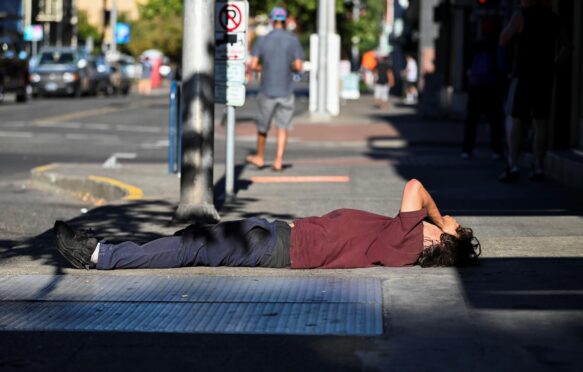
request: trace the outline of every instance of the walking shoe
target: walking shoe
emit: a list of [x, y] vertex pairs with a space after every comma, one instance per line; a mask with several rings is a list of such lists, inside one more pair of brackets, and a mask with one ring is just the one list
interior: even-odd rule
[[541, 182], [545, 180], [545, 176], [543, 171], [541, 170], [533, 170], [529, 175], [529, 177], [528, 177], [530, 181], [539, 182]]
[[56, 221], [53, 229], [55, 242], [58, 250], [69, 263], [78, 269], [88, 269], [96, 267], [91, 261], [91, 257], [96, 248], [99, 241], [91, 230], [83, 230], [75, 231], [63, 221]]
[[498, 177], [498, 181], [504, 183], [510, 183], [519, 181], [520, 177], [520, 173], [518, 169], [512, 168], [508, 168]]

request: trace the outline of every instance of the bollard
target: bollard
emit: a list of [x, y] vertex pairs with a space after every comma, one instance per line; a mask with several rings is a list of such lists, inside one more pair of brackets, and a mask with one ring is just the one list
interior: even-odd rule
[[168, 165], [168, 169], [169, 173], [176, 173], [177, 169], [176, 165], [177, 135], [177, 82], [173, 79], [171, 83], [170, 98], [170, 113], [169, 136], [169, 142]]

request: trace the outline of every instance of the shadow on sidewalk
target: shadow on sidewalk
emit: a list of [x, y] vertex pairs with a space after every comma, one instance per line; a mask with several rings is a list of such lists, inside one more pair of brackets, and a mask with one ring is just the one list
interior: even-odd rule
[[[365, 155], [376, 160], [386, 160], [404, 180], [416, 178], [423, 182], [446, 214], [461, 215], [499, 216], [574, 215], [583, 216], [583, 196], [574, 189], [565, 186], [549, 178], [543, 182], [533, 182], [528, 180], [528, 172], [522, 171], [520, 182], [513, 184], [505, 184], [498, 182], [497, 178], [506, 166], [502, 159], [492, 160], [487, 149], [477, 149], [478, 155], [471, 160], [460, 159], [461, 140], [463, 133], [463, 125], [459, 123], [427, 120], [413, 114], [396, 115], [382, 115], [383, 120], [397, 129], [399, 135], [395, 137], [369, 137], [368, 142], [368, 150]], [[405, 145], [395, 146], [387, 145], [382, 141], [401, 139]]]
[[[145, 242], [167, 235], [162, 232], [168, 231], [169, 235], [178, 228], [170, 224], [176, 205], [160, 200], [143, 200], [124, 204], [114, 204], [96, 208], [67, 222], [74, 228], [92, 228], [98, 237], [105, 238], [112, 236], [117, 240], [130, 239], [137, 242]], [[27, 257], [43, 265], [53, 266], [57, 275], [63, 273], [62, 268], [71, 266], [61, 257], [54, 245], [52, 229], [25, 241], [0, 240], [0, 262], [8, 262], [19, 257]]]
[[481, 258], [479, 267], [459, 268], [458, 273], [468, 304], [475, 309], [537, 310], [583, 310], [583, 258], [577, 257], [517, 257], [515, 258]]

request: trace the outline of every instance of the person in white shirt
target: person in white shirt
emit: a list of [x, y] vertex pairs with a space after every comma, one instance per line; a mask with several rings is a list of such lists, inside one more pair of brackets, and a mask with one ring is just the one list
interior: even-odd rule
[[412, 55], [408, 54], [406, 56], [406, 66], [402, 73], [402, 77], [404, 78], [406, 95], [405, 102], [408, 103], [412, 103], [416, 102], [418, 95], [417, 87], [416, 86], [418, 78], [418, 66], [416, 61]]

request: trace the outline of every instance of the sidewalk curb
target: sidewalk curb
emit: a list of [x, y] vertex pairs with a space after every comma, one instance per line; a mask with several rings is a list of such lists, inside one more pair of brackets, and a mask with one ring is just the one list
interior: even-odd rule
[[143, 191], [137, 187], [112, 178], [91, 175], [85, 176], [78, 176], [64, 175], [58, 171], [61, 164], [57, 163], [53, 163], [37, 167], [31, 169], [31, 176], [32, 180], [66, 191], [76, 194], [85, 200], [90, 200], [93, 204], [100, 205], [116, 200], [140, 200], [143, 196]]

